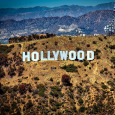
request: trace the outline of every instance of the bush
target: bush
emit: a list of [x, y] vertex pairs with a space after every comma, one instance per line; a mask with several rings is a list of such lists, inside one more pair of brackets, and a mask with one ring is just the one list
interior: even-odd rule
[[104, 72], [104, 70], [101, 70], [100, 73], [103, 74]]
[[115, 57], [111, 57], [111, 61], [115, 66]]
[[57, 86], [51, 86], [51, 88], [52, 90], [61, 91], [61, 90], [62, 89]]
[[38, 89], [34, 90], [33, 91], [33, 95], [32, 93], [33, 96], [37, 94], [38, 94]]
[[82, 93], [86, 91], [80, 86], [78, 88], [78, 93], [82, 94]]
[[50, 81], [53, 81], [53, 78], [51, 76]]
[[114, 90], [113, 86], [111, 89], [110, 87], [110, 91], [114, 91]]
[[94, 55], [98, 55], [98, 53], [101, 53], [100, 49], [99, 51], [97, 48], [95, 52], [94, 50]]
[[111, 87], [115, 86], [114, 82], [110, 81], [106, 82], [109, 84], [107, 85], [113, 86]]
[[71, 36], [70, 38], [69, 36], [69, 40], [72, 40]]
[[39, 78], [38, 77], [34, 77], [34, 80], [39, 80]]
[[3, 65], [8, 66], [7, 59], [7, 54], [3, 53], [1, 53], [0, 56], [0, 66]]
[[79, 112], [84, 112], [85, 111], [85, 107], [80, 107]]
[[101, 41], [103, 41], [102, 38], [99, 37], [98, 39]]
[[90, 44], [87, 44], [87, 47], [90, 47]]
[[85, 66], [87, 66], [89, 64], [88, 61], [84, 61], [83, 64]]
[[32, 101], [30, 99], [26, 105], [26, 110], [31, 108], [33, 105]]
[[64, 74], [62, 77], [62, 80], [61, 80], [64, 86], [65, 85], [70, 85], [70, 81], [71, 79], [69, 75]]
[[19, 90], [20, 94], [22, 94], [26, 93], [26, 85], [25, 84], [21, 84], [20, 86], [19, 84]]
[[9, 47], [5, 45], [0, 45], [0, 53], [6, 53], [6, 54], [10, 52], [11, 52], [12, 48], [14, 48], [14, 45], [10, 45]]
[[93, 41], [93, 44], [97, 44], [97, 41]]
[[59, 43], [55, 41], [55, 46], [59, 45], [57, 44]]
[[100, 56], [97, 55], [97, 59], [100, 59]]
[[20, 66], [18, 69], [18, 75], [21, 76], [23, 71], [25, 70], [24, 67]]
[[34, 50], [37, 50], [37, 47], [35, 47]]
[[68, 65], [66, 67], [66, 65], [60, 68], [67, 70], [65, 71], [69, 72], [78, 72], [77, 69], [76, 65], [75, 67], [74, 64], [72, 64]]
[[100, 86], [104, 89], [107, 89], [107, 86], [104, 84], [103, 84]]
[[109, 48], [111, 49], [115, 49], [115, 45], [110, 45]]
[[17, 45], [21, 48], [21, 44]]
[[18, 86], [16, 84], [13, 88], [13, 91], [16, 92], [18, 91]]
[[4, 77], [5, 75], [5, 73], [2, 67], [0, 67], [0, 79]]
[[46, 89], [43, 84], [38, 84], [40, 85], [37, 85], [38, 90], [39, 89], [38, 95], [39, 93], [39, 96], [43, 97], [45, 94], [44, 93]]
[[11, 67], [10, 68], [8, 74], [9, 75], [12, 77], [16, 75], [15, 72], [16, 69]]
[[80, 98], [78, 101], [80, 105], [83, 104], [83, 100]]
[[2, 88], [2, 84], [0, 82], [0, 94], [4, 94], [4, 92]]
[[78, 51], [82, 49], [79, 47], [76, 48], [77, 52]]
[[109, 69], [105, 68], [104, 67], [104, 71], [107, 71]]
[[61, 92], [61, 88], [60, 88], [57, 86], [51, 86], [51, 90], [50, 95], [54, 96], [55, 97], [61, 96], [62, 98], [63, 94]]

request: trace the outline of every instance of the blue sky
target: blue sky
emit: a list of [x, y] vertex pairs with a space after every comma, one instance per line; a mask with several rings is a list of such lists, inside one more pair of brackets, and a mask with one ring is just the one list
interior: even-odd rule
[[42, 6], [46, 6], [51, 7], [63, 5], [76, 5], [89, 6], [93, 5], [93, 6], [98, 4], [111, 2], [115, 2], [115, 0], [0, 0], [0, 8], [14, 8], [27, 7]]

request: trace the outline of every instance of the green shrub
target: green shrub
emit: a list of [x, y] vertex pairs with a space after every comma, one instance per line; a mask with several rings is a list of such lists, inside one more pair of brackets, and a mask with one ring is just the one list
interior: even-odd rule
[[114, 82], [110, 81], [106, 82], [111, 86], [113, 86], [111, 87], [115, 86]]
[[6, 53], [6, 54], [10, 52], [11, 52], [12, 48], [14, 48], [14, 45], [10, 45], [9, 47], [5, 45], [0, 45], [0, 53]]
[[50, 81], [53, 81], [53, 78], [51, 76]]
[[37, 85], [38, 90], [39, 89], [38, 95], [39, 93], [39, 96], [43, 97], [45, 94], [44, 93], [46, 89], [43, 84], [38, 84], [40, 85]]
[[103, 41], [102, 38], [99, 37], [98, 39], [101, 41]]
[[103, 84], [100, 86], [104, 89], [107, 89], [107, 86], [104, 84]]
[[83, 64], [85, 66], [87, 66], [89, 64], [88, 61], [84, 61]]
[[26, 93], [26, 85], [25, 84], [21, 84], [20, 86], [19, 84], [19, 90], [20, 94], [22, 94]]
[[97, 59], [100, 59], [100, 56], [97, 55]]
[[111, 49], [115, 49], [115, 45], [110, 45], [109, 48]]
[[7, 64], [8, 61], [7, 58], [7, 54], [3, 53], [0, 53], [0, 66], [4, 65], [7, 66], [8, 66], [8, 62]]
[[21, 44], [19, 44], [18, 45], [21, 49]]
[[93, 41], [93, 44], [97, 44], [97, 41]]
[[0, 79], [4, 77], [5, 75], [5, 73], [2, 67], [0, 67]]
[[90, 47], [90, 44], [87, 44], [87, 47]]
[[111, 89], [110, 87], [110, 91], [114, 91], [114, 90], [113, 86]]
[[61, 96], [62, 98], [63, 94], [61, 92], [61, 88], [60, 88], [57, 86], [51, 86], [51, 90], [50, 95], [55, 96], [53, 97], [57, 97]]
[[78, 51], [82, 49], [79, 47], [76, 48], [77, 52]]
[[80, 93], [80, 94], [86, 91], [80, 86], [78, 89], [78, 93]]
[[16, 92], [18, 91], [18, 86], [16, 84], [13, 88], [13, 91]]
[[17, 69], [10, 67], [9, 70], [8, 75], [10, 75], [12, 77], [16, 75], [15, 70]]
[[55, 46], [59, 45], [57, 44], [59, 43], [55, 41]]
[[115, 66], [115, 57], [111, 57], [111, 61]]
[[80, 107], [79, 112], [84, 112], [85, 111], [85, 107]]
[[62, 91], [60, 90], [62, 89], [57, 86], [51, 86], [50, 88], [55, 91]]
[[23, 72], [25, 69], [23, 66], [19, 66], [18, 71], [18, 76], [21, 76]]
[[94, 50], [94, 55], [98, 55], [98, 53], [101, 53], [100, 49], [99, 51], [97, 48], [95, 52]]
[[35, 47], [34, 50], [37, 50], [37, 47]]
[[72, 40], [71, 36], [70, 38], [69, 36], [69, 40]]
[[80, 98], [78, 101], [80, 105], [83, 104], [83, 100]]
[[39, 80], [39, 78], [38, 77], [34, 77], [34, 80]]
[[65, 65], [62, 67], [61, 68], [66, 70], [68, 72], [78, 72], [76, 65], [75, 67], [74, 64], [70, 64], [70, 65], [65, 66], [67, 65]]
[[33, 95], [32, 93], [33, 96], [39, 93], [37, 89], [35, 90], [33, 90]]
[[33, 105], [32, 101], [30, 100], [29, 100], [26, 105], [26, 110], [31, 108]]
[[104, 70], [101, 70], [100, 73], [103, 74], [104, 72]]

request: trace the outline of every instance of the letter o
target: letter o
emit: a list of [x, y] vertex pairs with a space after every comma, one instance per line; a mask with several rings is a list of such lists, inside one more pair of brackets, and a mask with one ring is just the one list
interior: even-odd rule
[[[85, 57], [84, 51], [81, 50], [77, 52], [77, 59], [79, 60], [83, 60]], [[82, 56], [83, 57], [80, 57], [80, 53]]]
[[[76, 52], [74, 51], [70, 51], [69, 54], [69, 59], [71, 60], [75, 60], [76, 58]], [[72, 55], [73, 53], [73, 57]]]
[[[32, 52], [31, 57], [32, 61], [38, 61], [39, 59], [39, 53], [37, 52]], [[35, 57], [36, 54], [36, 59]]]

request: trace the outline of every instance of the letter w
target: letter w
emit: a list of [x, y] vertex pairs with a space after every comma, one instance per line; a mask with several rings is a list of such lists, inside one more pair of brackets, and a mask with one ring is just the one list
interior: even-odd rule
[[67, 57], [68, 51], [60, 51], [61, 60], [67, 60]]

